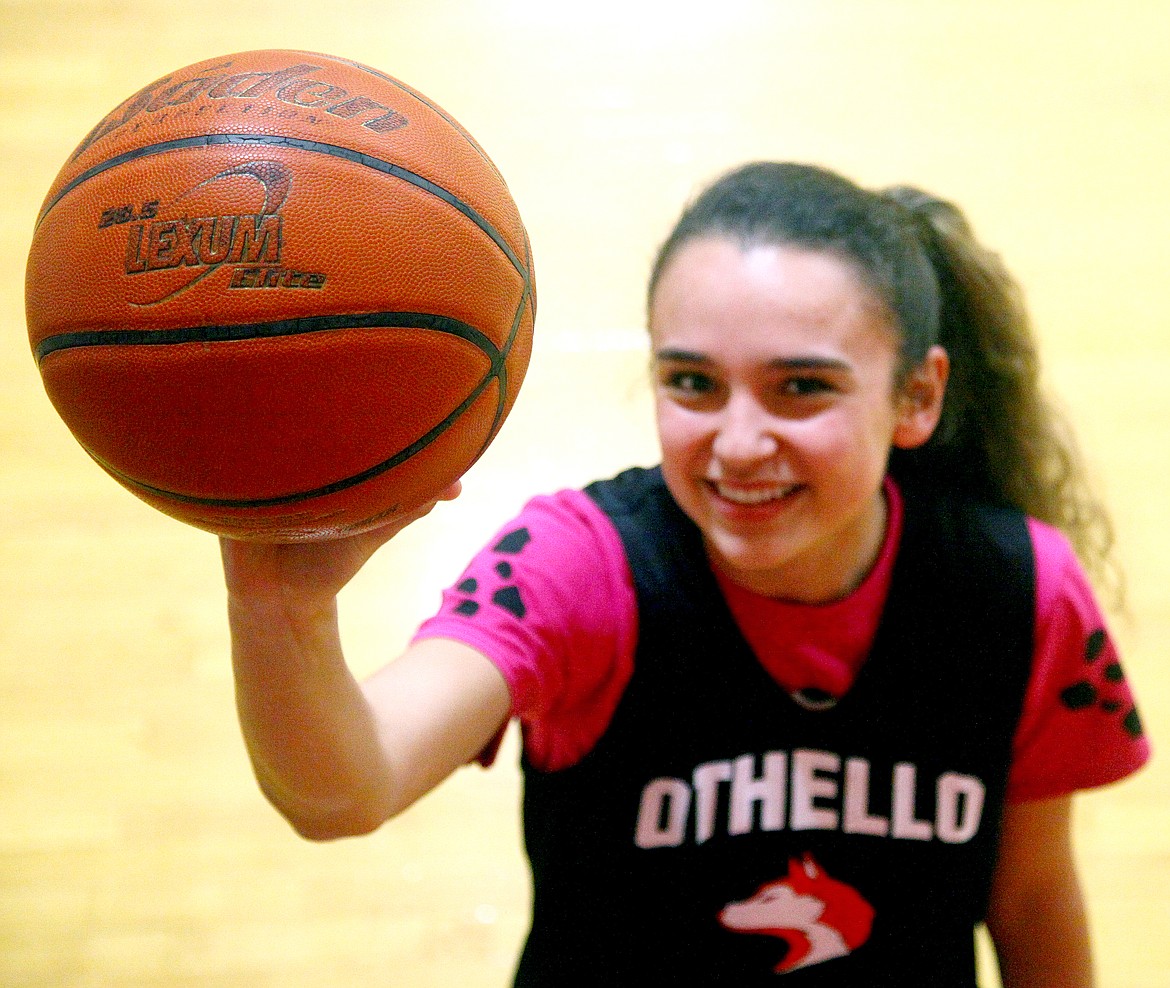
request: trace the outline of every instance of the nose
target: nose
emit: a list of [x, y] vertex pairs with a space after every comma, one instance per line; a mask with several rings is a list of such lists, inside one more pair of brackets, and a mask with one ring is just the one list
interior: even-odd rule
[[712, 447], [713, 453], [720, 463], [728, 467], [739, 468], [753, 466], [775, 455], [779, 448], [779, 440], [772, 417], [751, 395], [732, 395], [722, 409]]

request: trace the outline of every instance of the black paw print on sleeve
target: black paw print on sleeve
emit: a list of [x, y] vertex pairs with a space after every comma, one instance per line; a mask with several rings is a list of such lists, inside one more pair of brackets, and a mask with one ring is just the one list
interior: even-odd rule
[[[522, 527], [505, 534], [490, 551], [501, 557], [492, 568], [501, 581], [511, 580], [514, 570], [513, 563], [508, 557], [514, 557], [521, 553], [531, 540], [531, 535], [527, 528]], [[518, 587], [508, 582], [502, 582], [492, 590], [489, 599], [491, 603], [520, 619], [524, 618], [527, 612]], [[468, 617], [476, 615], [480, 609], [480, 580], [469, 578], [459, 584], [456, 589], [465, 596], [454, 608], [455, 613]]]
[[1090, 634], [1086, 642], [1084, 656], [1088, 669], [1085, 676], [1064, 689], [1059, 696], [1063, 705], [1072, 712], [1087, 712], [1095, 709], [1107, 715], [1117, 717], [1127, 735], [1135, 740], [1143, 736], [1143, 725], [1126, 689], [1124, 671], [1109, 646], [1108, 638], [1104, 629], [1098, 629]]

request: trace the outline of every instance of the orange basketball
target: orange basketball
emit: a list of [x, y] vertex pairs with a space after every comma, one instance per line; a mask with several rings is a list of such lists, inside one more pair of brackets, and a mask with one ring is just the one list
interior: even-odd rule
[[503, 178], [478, 144], [452, 117], [414, 89], [372, 68], [323, 54], [273, 50], [235, 54], [198, 63], [154, 82], [118, 106], [85, 137], [54, 181], [38, 218], [27, 267], [26, 304], [30, 340], [49, 398], [82, 447], [114, 478], [158, 510], [211, 532], [271, 542], [359, 532], [432, 499], [463, 474], [491, 442], [514, 403], [530, 357], [535, 301], [530, 250], [525, 230]]

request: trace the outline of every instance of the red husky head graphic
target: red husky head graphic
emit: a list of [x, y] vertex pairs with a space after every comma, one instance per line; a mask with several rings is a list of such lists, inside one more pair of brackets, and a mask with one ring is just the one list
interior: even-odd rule
[[790, 859], [788, 877], [762, 885], [753, 896], [743, 901], [729, 903], [719, 914], [720, 923], [729, 930], [773, 936], [786, 941], [789, 950], [774, 971], [784, 973], [851, 953], [868, 940], [874, 914], [873, 908], [855, 889], [827, 875], [809, 853], [801, 859]]

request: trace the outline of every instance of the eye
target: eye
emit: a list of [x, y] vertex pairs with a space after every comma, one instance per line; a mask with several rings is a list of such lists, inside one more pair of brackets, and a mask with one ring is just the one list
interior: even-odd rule
[[780, 386], [781, 393], [787, 397], [815, 397], [827, 394], [835, 389], [831, 381], [823, 377], [811, 375], [787, 377]]
[[692, 396], [700, 396], [709, 394], [715, 390], [717, 385], [714, 379], [708, 375], [694, 370], [675, 370], [666, 372], [661, 376], [662, 384], [668, 389], [683, 395]]

